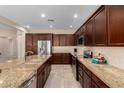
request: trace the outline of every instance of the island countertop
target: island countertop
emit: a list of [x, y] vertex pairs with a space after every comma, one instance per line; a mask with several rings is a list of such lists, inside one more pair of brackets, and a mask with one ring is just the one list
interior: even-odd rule
[[91, 63], [91, 59], [79, 58], [77, 58], [79, 61], [81, 63], [85, 66], [93, 73], [97, 76], [107, 85], [112, 88], [124, 88], [124, 70], [118, 68], [110, 65], [108, 64], [95, 64]]
[[49, 59], [51, 55], [37, 56], [39, 55], [35, 55], [27, 57], [27, 60], [26, 61], [24, 60], [12, 59], [14, 60], [9, 60], [5, 62], [0, 63], [0, 68], [2, 71], [0, 74], [0, 87], [3, 88], [17, 88], [23, 83], [27, 80], [31, 78], [33, 75], [37, 73], [37, 70], [39, 67], [40, 66]]

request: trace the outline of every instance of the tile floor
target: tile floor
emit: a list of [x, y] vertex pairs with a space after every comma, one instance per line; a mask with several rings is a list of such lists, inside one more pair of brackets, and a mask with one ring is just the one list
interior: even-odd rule
[[80, 82], [77, 82], [73, 75], [71, 65], [52, 65], [52, 69], [50, 75], [47, 80], [45, 85], [44, 88], [81, 88], [81, 87], [79, 83]]

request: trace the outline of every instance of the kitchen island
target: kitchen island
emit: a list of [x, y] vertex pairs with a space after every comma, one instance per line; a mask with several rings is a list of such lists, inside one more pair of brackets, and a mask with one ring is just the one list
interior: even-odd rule
[[[0, 63], [0, 69], [2, 70], [0, 74], [0, 87], [3, 88], [13, 88], [24, 87], [24, 85], [26, 82], [26, 81], [30, 80], [31, 77], [35, 75], [36, 75], [37, 80], [36, 87], [44, 87], [42, 86], [44, 85], [38, 81], [40, 80], [38, 80], [39, 74], [42, 78], [41, 73], [43, 69], [43, 72], [45, 68], [45, 72], [46, 70], [47, 72], [46, 78], [45, 76], [44, 81], [45, 81], [45, 77], [47, 80], [47, 78], [50, 72], [50, 65], [50, 61], [51, 55], [47, 55], [41, 56], [34, 55], [32, 56], [27, 57], [27, 58], [26, 62], [25, 60], [12, 59], [14, 60], [9, 60], [5, 62]], [[49, 71], [47, 71], [47, 70], [49, 69]], [[41, 86], [40, 84], [41, 84], [43, 85]], [[46, 82], [43, 82], [44, 83]]]

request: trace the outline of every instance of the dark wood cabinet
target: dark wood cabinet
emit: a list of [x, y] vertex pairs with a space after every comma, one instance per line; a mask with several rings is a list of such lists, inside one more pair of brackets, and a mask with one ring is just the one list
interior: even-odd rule
[[75, 35], [71, 34], [54, 34], [53, 37], [53, 46], [74, 46], [74, 37], [73, 36]]
[[71, 34], [67, 34], [66, 37], [66, 46], [74, 46], [74, 36]]
[[79, 74], [78, 76], [78, 80], [80, 83], [83, 88], [84, 86], [84, 81], [83, 77]]
[[31, 46], [32, 46], [32, 41], [33, 37], [32, 39], [32, 34], [26, 34], [26, 45]]
[[33, 48], [32, 49], [35, 55], [36, 53], [37, 55], [37, 49], [38, 45], [39, 35], [37, 34], [32, 34], [32, 43], [33, 47], [32, 45]]
[[34, 53], [32, 54], [37, 54], [37, 49], [38, 45], [37, 47], [38, 43], [38, 40], [50, 40], [52, 44], [52, 34], [42, 34], [28, 33], [30, 34], [26, 34], [26, 53], [27, 51], [31, 51]]
[[62, 64], [62, 58], [61, 53], [53, 53], [53, 59], [52, 64]]
[[97, 46], [103, 46], [107, 45], [107, 35], [106, 22], [106, 11], [104, 6], [102, 9], [100, 9], [98, 13], [97, 12], [94, 18], [93, 32], [94, 36], [94, 45]]
[[39, 38], [39, 34], [32, 34], [32, 39], [33, 43], [32, 41], [33, 46], [37, 46]]
[[93, 20], [92, 18], [89, 22], [88, 21], [86, 25], [85, 38], [85, 45], [88, 46], [92, 46], [93, 44]]
[[53, 36], [53, 46], [59, 46], [60, 44], [59, 45], [60, 41], [59, 35], [55, 34]]
[[32, 47], [33, 49], [32, 44], [32, 35], [30, 34], [26, 34], [26, 51], [32, 51]]
[[78, 39], [78, 37], [75, 33], [74, 36], [74, 45], [77, 46], [78, 45], [78, 41], [77, 43]]
[[124, 15], [123, 17], [124, 13], [124, 6], [122, 5], [112, 5], [107, 7], [108, 11], [107, 10], [108, 14], [108, 43], [110, 46], [113, 45], [124, 45], [124, 25], [123, 27], [124, 21]]
[[78, 61], [77, 60], [78, 64], [78, 68], [77, 66], [78, 70], [77, 68], [78, 72], [77, 70], [78, 75], [76, 76], [78, 76], [78, 80], [83, 88], [109, 88], [106, 84], [93, 73], [85, 66], [83, 64]]
[[53, 53], [53, 59], [52, 64], [71, 64], [70, 58], [70, 54], [68, 53]]
[[97, 84], [93, 81], [92, 82], [91, 87], [94, 88], [99, 88]]
[[87, 76], [87, 73], [84, 72], [83, 76], [84, 82], [83, 87], [86, 88], [91, 88], [91, 78], [88, 74]]
[[60, 46], [66, 46], [66, 35], [60, 35]]
[[47, 36], [44, 34], [39, 34], [39, 40], [46, 40]]
[[51, 67], [52, 57], [50, 57], [45, 63], [38, 68], [37, 73], [37, 88], [43, 88], [50, 73], [51, 69]]
[[[80, 33], [85, 25], [86, 25], [86, 31], [84, 31], [85, 39], [85, 46], [124, 46], [124, 25], [123, 27], [124, 21], [124, 15], [123, 17], [124, 11], [124, 5], [104, 5], [106, 6], [102, 6], [92, 15], [91, 16], [75, 33], [75, 36], [76, 40], [78, 40], [79, 36], [83, 33]], [[76, 41], [75, 41], [76, 42], [75, 44], [77, 45], [77, 41]], [[80, 35], [77, 34], [79, 33]]]
[[96, 83], [97, 87], [102, 88], [109, 88], [104, 82], [99, 79], [96, 75], [92, 73], [92, 81]]
[[71, 58], [71, 55], [68, 53], [62, 53], [62, 57], [61, 60], [62, 58], [62, 63], [65, 64], [71, 64], [71, 60], [70, 62]]

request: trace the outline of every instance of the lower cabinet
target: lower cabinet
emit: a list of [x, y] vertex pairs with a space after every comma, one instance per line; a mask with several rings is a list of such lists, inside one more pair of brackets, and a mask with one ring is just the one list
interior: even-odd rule
[[93, 88], [99, 88], [99, 87], [94, 81], [90, 82], [92, 83], [91, 86]]
[[70, 62], [71, 58], [71, 55], [68, 53], [53, 53], [53, 57], [52, 64], [71, 64], [71, 60]]
[[84, 82], [83, 78], [79, 73], [78, 78], [78, 79], [82, 87], [84, 87]]
[[91, 88], [91, 77], [89, 77], [84, 71], [83, 78], [83, 82], [84, 80], [83, 87], [86, 88]]
[[43, 88], [50, 73], [51, 69], [51, 65], [52, 57], [50, 58], [42, 65], [41, 65], [37, 71], [37, 88]]
[[109, 88], [106, 84], [93, 73], [86, 67], [81, 63], [78, 61], [78, 79], [80, 83], [83, 88]]

